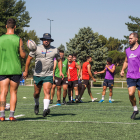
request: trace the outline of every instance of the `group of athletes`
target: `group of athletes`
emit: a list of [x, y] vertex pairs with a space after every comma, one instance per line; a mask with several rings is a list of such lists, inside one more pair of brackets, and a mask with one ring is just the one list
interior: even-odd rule
[[[42, 45], [37, 46], [36, 51], [30, 51], [25, 64], [25, 70], [22, 75], [20, 58], [25, 58], [26, 56], [23, 45], [22, 39], [16, 35], [14, 33], [16, 26], [16, 21], [12, 18], [8, 18], [6, 26], [7, 32], [0, 37], [0, 121], [5, 121], [5, 113], [6, 97], [10, 88], [10, 110], [9, 121], [16, 121], [16, 118], [14, 116], [17, 100], [17, 92], [20, 80], [22, 76], [26, 79], [28, 75], [28, 70], [31, 62], [34, 57], [35, 59], [35, 68], [33, 76], [34, 84], [34, 95], [33, 93], [35, 104], [34, 111], [36, 115], [39, 113], [39, 100], [41, 89], [43, 86], [44, 97], [43, 101], [44, 105], [43, 116], [47, 116], [50, 112], [49, 105], [53, 103], [53, 97], [55, 92], [55, 88], [57, 88], [57, 105], [61, 105], [61, 87], [63, 90], [63, 100], [62, 104], [72, 103], [74, 102], [79, 103], [83, 102], [81, 99], [83, 95], [86, 88], [88, 89], [88, 93], [93, 103], [98, 98], [93, 98], [89, 81], [91, 79], [96, 82], [91, 72], [91, 68], [92, 56], [87, 56], [86, 62], [84, 62], [82, 66], [76, 59], [76, 54], [69, 54], [67, 58], [64, 57], [64, 51], [58, 49], [50, 45], [54, 41], [49, 33], [45, 33], [41, 39]], [[136, 104], [135, 91], [137, 86], [138, 90], [138, 94], [140, 99], [140, 47], [138, 43], [138, 33], [131, 33], [129, 36], [130, 47], [126, 49], [126, 56], [120, 75], [124, 77], [124, 71], [127, 67], [127, 81], [129, 96], [130, 101], [134, 109], [131, 119], [135, 119], [135, 117], [139, 112]], [[105, 79], [103, 85], [102, 99], [98, 102], [100, 103], [104, 102], [105, 93], [108, 86], [110, 91], [109, 96], [109, 103], [112, 103], [111, 99], [113, 94], [112, 93], [114, 82], [115, 65], [112, 63], [112, 58], [107, 58], [107, 63], [103, 71], [97, 72], [96, 70], [93, 75], [105, 73]], [[68, 89], [68, 102], [66, 102], [67, 91]], [[75, 98], [73, 98], [73, 89], [75, 92]], [[51, 91], [51, 97], [49, 96]]]

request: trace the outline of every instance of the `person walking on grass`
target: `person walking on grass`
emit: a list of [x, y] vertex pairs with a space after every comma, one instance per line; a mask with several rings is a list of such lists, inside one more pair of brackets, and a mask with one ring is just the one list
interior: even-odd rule
[[83, 95], [86, 88], [88, 89], [88, 93], [93, 103], [96, 99], [97, 101], [97, 98], [93, 98], [91, 91], [91, 87], [89, 81], [91, 77], [93, 81], [96, 82], [96, 81], [93, 77], [91, 71], [91, 67], [90, 63], [92, 62], [92, 57], [91, 56], [87, 56], [87, 61], [83, 63], [82, 69], [81, 72], [81, 76], [82, 84], [81, 82], [82, 87], [80, 88], [79, 89], [79, 99], [78, 97], [79, 103], [82, 103], [83, 101], [81, 99]]
[[138, 109], [136, 105], [136, 100], [135, 95], [136, 87], [138, 90], [139, 100], [140, 98], [140, 45], [138, 43], [138, 38], [139, 38], [137, 33], [131, 33], [129, 36], [129, 41], [130, 47], [125, 50], [126, 54], [125, 60], [120, 74], [123, 78], [124, 74], [124, 71], [127, 67], [127, 83], [128, 87], [129, 99], [133, 107], [134, 111], [132, 115], [131, 114], [131, 119], [135, 119], [135, 116], [139, 113]]
[[21, 38], [14, 34], [14, 32], [16, 28], [16, 22], [13, 18], [9, 18], [7, 21], [6, 27], [7, 31], [6, 34], [1, 36], [0, 39], [0, 79], [0, 121], [4, 121], [5, 119], [5, 113], [6, 97], [8, 93], [9, 87], [10, 89], [10, 111], [9, 120], [12, 121], [16, 121], [16, 118], [14, 118], [14, 113], [16, 108], [17, 98], [17, 92], [20, 80], [22, 76], [22, 74], [20, 58], [25, 58], [26, 55], [24, 50], [23, 43]]
[[47, 116], [50, 112], [49, 106], [50, 102], [50, 92], [53, 82], [53, 74], [54, 58], [56, 58], [58, 62], [58, 66], [60, 71], [60, 76], [64, 77], [63, 73], [62, 72], [62, 61], [60, 58], [59, 52], [58, 49], [50, 45], [50, 43], [54, 41], [49, 33], [45, 33], [42, 38], [39, 39], [42, 40], [43, 44], [37, 47], [36, 51], [32, 52], [30, 52], [26, 61], [25, 70], [23, 74], [23, 77], [26, 78], [28, 74], [28, 69], [31, 61], [35, 56], [35, 67], [33, 79], [34, 81], [34, 98], [35, 104], [34, 111], [36, 115], [39, 113], [39, 98], [42, 86], [43, 86], [44, 96], [44, 101], [43, 99], [44, 107], [43, 115], [44, 117]]
[[109, 92], [110, 90], [109, 97], [109, 103], [112, 103], [111, 98], [112, 100], [113, 90], [114, 80], [114, 76], [115, 70], [116, 68], [114, 64], [112, 64], [112, 58], [108, 57], [107, 60], [107, 65], [106, 65], [104, 70], [99, 72], [95, 71], [97, 72], [94, 72], [94, 74], [101, 74], [106, 72], [105, 78], [103, 83], [103, 87], [102, 98], [99, 102], [100, 103], [104, 102], [104, 100], [106, 92], [107, 87], [109, 87]]

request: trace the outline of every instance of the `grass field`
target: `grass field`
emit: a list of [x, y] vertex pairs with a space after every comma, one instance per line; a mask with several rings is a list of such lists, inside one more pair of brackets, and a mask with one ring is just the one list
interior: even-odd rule
[[[70, 105], [54, 106], [56, 102], [56, 93], [54, 99], [54, 104], [50, 105], [51, 109], [51, 113], [45, 118], [42, 117], [43, 109], [43, 91], [41, 92], [40, 103], [40, 110], [39, 115], [34, 115], [34, 110], [33, 87], [24, 86], [20, 86], [18, 92], [18, 99], [16, 111], [15, 116], [23, 114], [25, 116], [18, 117], [16, 122], [12, 122], [8, 121], [0, 122], [0, 140], [32, 140], [30, 139], [39, 140], [74, 140], [72, 139], [81, 140], [136, 140], [140, 139], [140, 133], [139, 135], [140, 125], [140, 114], [138, 114], [135, 120], [131, 120], [130, 117], [132, 115], [133, 109], [129, 101], [127, 89], [122, 89], [114, 88], [114, 92], [113, 98], [114, 100], [112, 104], [108, 103], [109, 92], [107, 91], [105, 98], [105, 103], [98, 103], [101, 97], [102, 88], [92, 88], [92, 92], [93, 96], [98, 98], [97, 102], [92, 102], [86, 90], [83, 97], [84, 103], [74, 103]], [[6, 118], [10, 117], [9, 116], [9, 111], [6, 111]], [[138, 98], [136, 93], [137, 100], [137, 104], [138, 108], [140, 108], [138, 104]], [[9, 94], [6, 101], [9, 102]], [[26, 96], [26, 99], [22, 98]]]

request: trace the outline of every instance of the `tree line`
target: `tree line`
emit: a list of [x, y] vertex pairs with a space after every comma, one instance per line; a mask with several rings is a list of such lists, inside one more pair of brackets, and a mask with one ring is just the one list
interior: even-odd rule
[[[128, 40], [128, 36], [124, 35], [125, 40], [120, 40], [116, 38], [112, 37], [111, 37], [107, 39], [104, 35], [100, 35], [96, 32], [92, 32], [94, 31], [89, 27], [84, 27], [80, 29], [79, 30], [79, 31], [73, 38], [68, 41], [70, 42], [66, 42], [66, 48], [62, 43], [58, 48], [65, 51], [65, 55], [76, 53], [77, 55], [77, 59], [82, 63], [86, 61], [86, 56], [88, 55], [92, 56], [93, 61], [91, 65], [92, 65], [92, 72], [94, 71], [98, 71], [103, 70], [106, 64], [106, 61], [107, 57], [111, 57], [113, 59], [113, 63], [117, 66], [116, 69], [116, 75], [119, 75], [119, 73], [125, 58], [125, 49], [130, 46], [129, 45]], [[37, 45], [40, 43], [39, 37], [37, 36], [35, 31], [33, 30], [29, 30], [31, 31], [24, 30], [25, 27], [29, 27], [30, 20], [31, 18], [28, 11], [26, 11], [25, 1], [21, 0], [17, 1], [18, 0], [0, 0], [0, 36], [6, 33], [6, 30], [5, 25], [8, 18], [14, 18], [16, 21], [17, 28], [16, 28], [15, 32], [18, 36], [22, 38], [24, 45], [26, 54], [28, 55], [29, 51], [26, 43], [28, 39], [31, 39], [35, 41]], [[137, 17], [129, 16], [130, 22], [125, 23], [129, 31], [133, 32], [137, 32], [140, 37], [140, 18]], [[30, 65], [29, 72], [30, 75], [33, 75], [34, 63], [35, 60], [33, 59]], [[26, 60], [21, 59], [22, 66], [22, 70], [24, 70]], [[140, 43], [140, 38], [139, 41], [139, 45]], [[103, 76], [102, 74], [101, 77]]]

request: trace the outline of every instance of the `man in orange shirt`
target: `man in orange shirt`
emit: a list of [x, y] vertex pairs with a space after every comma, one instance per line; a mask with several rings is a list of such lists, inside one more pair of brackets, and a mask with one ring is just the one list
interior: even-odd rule
[[82, 88], [80, 92], [79, 101], [80, 103], [81, 101], [81, 97], [82, 97], [84, 92], [86, 88], [87, 87], [89, 95], [91, 98], [93, 103], [95, 100], [97, 100], [97, 98], [93, 98], [91, 91], [90, 83], [89, 82], [90, 78], [92, 78], [95, 83], [96, 81], [93, 77], [91, 71], [91, 67], [90, 62], [92, 62], [92, 57], [91, 56], [87, 56], [87, 61], [83, 63], [81, 74], [82, 84]]

